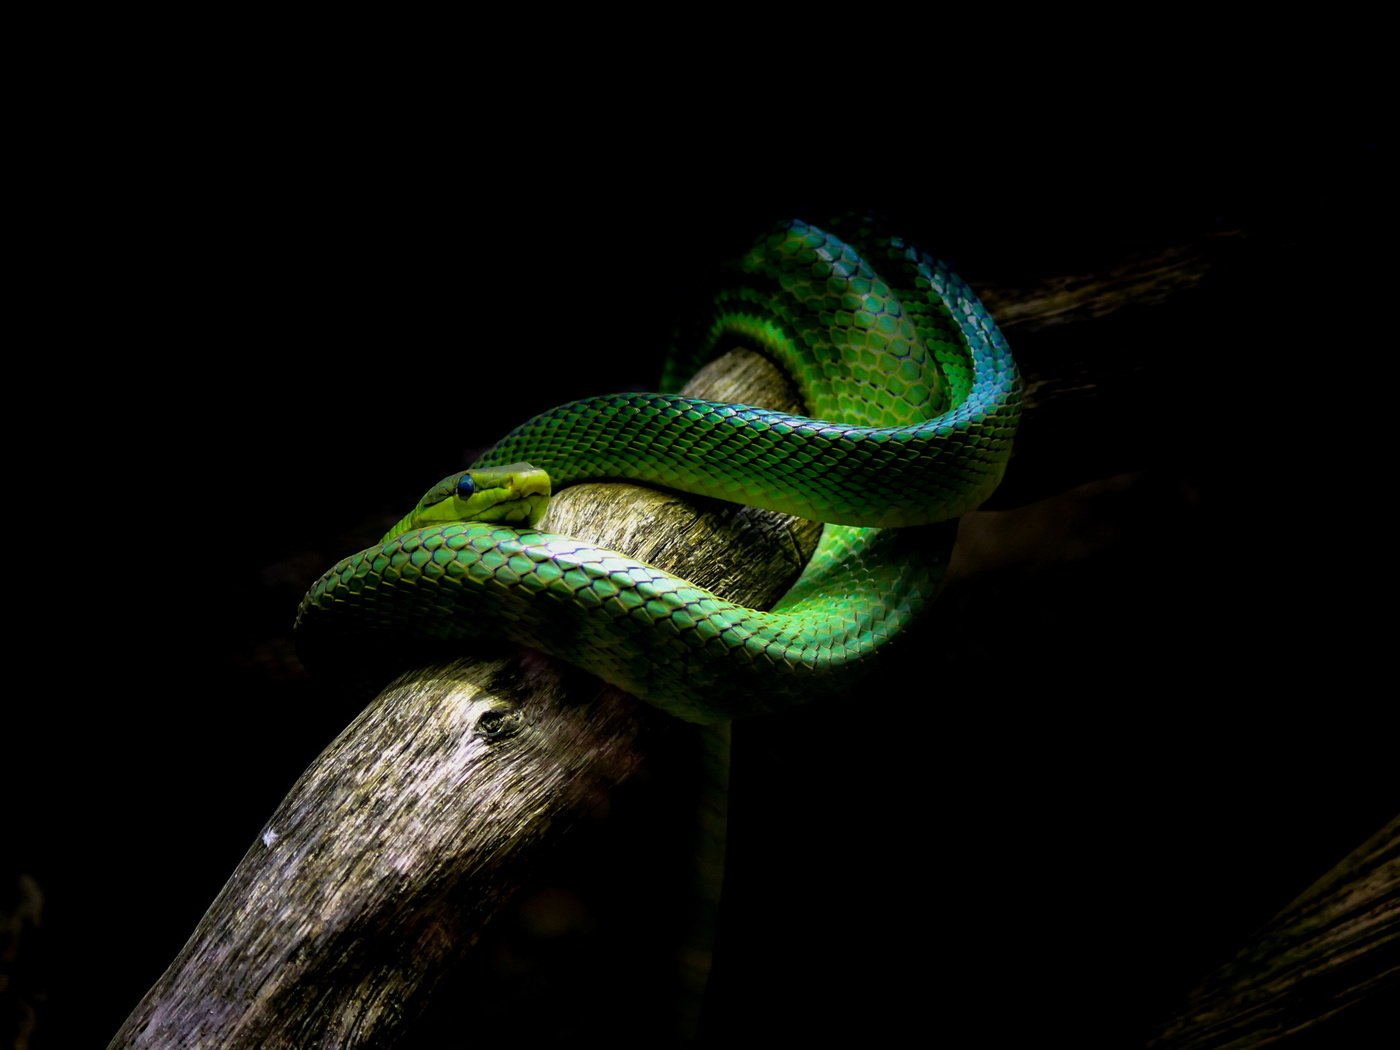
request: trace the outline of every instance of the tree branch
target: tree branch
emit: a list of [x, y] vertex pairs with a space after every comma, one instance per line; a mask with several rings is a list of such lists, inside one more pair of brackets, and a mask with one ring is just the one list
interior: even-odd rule
[[1398, 816], [1300, 896], [1253, 938], [1247, 947], [1194, 991], [1187, 1006], [1150, 1044], [1151, 1050], [1232, 1050], [1273, 1045], [1293, 1035], [1321, 1030], [1323, 1039], [1333, 1045], [1328, 1024], [1345, 1012], [1368, 1004], [1393, 1003], [1400, 992], [1400, 820]]
[[[112, 1046], [349, 1047], [383, 1043], [426, 1006], [432, 986], [462, 955], [520, 878], [522, 868], [644, 764], [643, 735], [690, 730], [598, 681], [531, 651], [419, 669], [383, 690], [302, 776], [229, 880], [180, 954], [120, 1030]], [[563, 491], [552, 502], [546, 527], [621, 549], [751, 605], [771, 605], [801, 571], [821, 527], [783, 515], [714, 502], [694, 503], [671, 494], [627, 485], [586, 485]], [[792, 386], [766, 360], [736, 352], [706, 368], [686, 389], [696, 395], [798, 408]]]

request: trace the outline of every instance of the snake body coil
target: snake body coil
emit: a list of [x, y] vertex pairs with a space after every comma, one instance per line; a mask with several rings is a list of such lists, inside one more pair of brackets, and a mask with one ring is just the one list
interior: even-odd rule
[[[622, 394], [566, 404], [522, 424], [468, 470], [445, 479], [378, 545], [342, 561], [312, 587], [299, 612], [299, 626], [383, 628], [443, 639], [502, 637], [555, 654], [685, 719], [710, 722], [772, 709], [846, 686], [934, 594], [952, 541], [945, 523], [985, 501], [1001, 479], [1017, 421], [1020, 383], [1003, 336], [971, 291], [943, 265], [900, 239], [854, 224], [836, 234], [792, 221], [758, 243], [738, 265], [731, 286], [718, 295], [705, 332], [667, 365], [669, 384], [736, 343], [766, 354], [794, 378], [813, 418], [660, 394]], [[591, 480], [632, 480], [796, 514], [829, 523], [804, 574], [772, 611], [740, 607], [651, 566], [570, 538], [492, 522], [442, 521], [454, 493], [467, 492], [494, 468], [525, 461], [547, 471], [556, 486]]]

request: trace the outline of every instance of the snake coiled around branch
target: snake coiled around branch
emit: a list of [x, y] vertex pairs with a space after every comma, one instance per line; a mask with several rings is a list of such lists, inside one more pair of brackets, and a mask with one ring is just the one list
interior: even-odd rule
[[[1021, 385], [1006, 342], [972, 291], [940, 261], [860, 219], [823, 229], [795, 220], [766, 235], [737, 265], [696, 336], [670, 357], [665, 383], [675, 386], [706, 360], [737, 344], [765, 354], [792, 376], [812, 416], [806, 417], [662, 394], [620, 394], [566, 404], [522, 424], [466, 470], [440, 481], [380, 543], [337, 564], [312, 587], [298, 614], [299, 630], [397, 633], [455, 642], [501, 638], [549, 652], [687, 720], [711, 722], [774, 709], [848, 687], [933, 598], [953, 539], [948, 523], [990, 497], [1003, 475], [1017, 424]], [[770, 612], [741, 607], [643, 562], [535, 528], [552, 486], [603, 480], [634, 481], [786, 512], [827, 523], [807, 569]]]

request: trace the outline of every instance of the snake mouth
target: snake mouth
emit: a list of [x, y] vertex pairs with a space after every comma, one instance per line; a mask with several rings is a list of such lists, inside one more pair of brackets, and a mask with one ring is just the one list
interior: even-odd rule
[[498, 467], [475, 469], [469, 472], [478, 480], [478, 485], [499, 485], [506, 492], [512, 494], [508, 498], [527, 500], [543, 497], [547, 500], [551, 493], [551, 482], [547, 472], [528, 463], [521, 462]]
[[482, 472], [472, 471], [473, 475], [481, 477], [489, 483], [497, 482], [498, 471], [500, 487], [488, 490], [496, 500], [485, 513], [489, 514], [488, 521], [533, 528], [546, 513], [551, 493], [551, 483], [548, 473], [527, 463], [516, 463]]

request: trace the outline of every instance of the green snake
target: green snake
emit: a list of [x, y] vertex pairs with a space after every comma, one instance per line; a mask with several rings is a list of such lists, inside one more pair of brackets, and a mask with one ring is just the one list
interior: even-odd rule
[[[979, 300], [949, 268], [900, 238], [857, 218], [824, 229], [792, 220], [761, 239], [737, 265], [688, 346], [668, 361], [667, 388], [722, 351], [741, 344], [766, 355], [794, 378], [812, 418], [664, 394], [619, 394], [569, 403], [523, 423], [467, 469], [443, 479], [376, 545], [338, 563], [312, 587], [298, 613], [298, 630], [399, 632], [451, 642], [501, 638], [548, 652], [684, 719], [707, 723], [774, 709], [848, 687], [934, 595], [946, 560], [948, 530], [921, 527], [949, 521], [984, 502], [1001, 480], [1016, 428], [1021, 384], [1005, 340]], [[623, 479], [785, 512], [827, 523], [805, 571], [771, 612], [746, 608], [625, 555], [536, 530], [552, 486]]]

